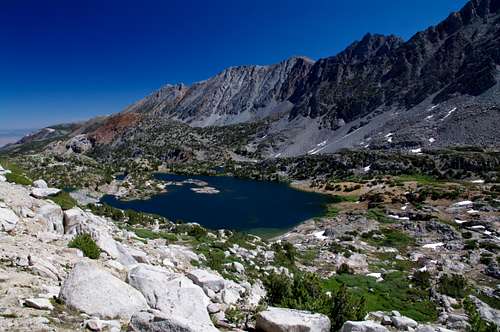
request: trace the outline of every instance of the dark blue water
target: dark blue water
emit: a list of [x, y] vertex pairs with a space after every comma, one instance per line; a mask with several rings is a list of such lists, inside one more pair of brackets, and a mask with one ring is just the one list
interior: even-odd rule
[[325, 206], [329, 201], [329, 196], [296, 190], [282, 183], [254, 181], [222, 176], [194, 176], [190, 177], [168, 174], [156, 174], [157, 178], [164, 181], [183, 181], [189, 179], [203, 180], [221, 192], [217, 194], [202, 194], [193, 192], [190, 188], [201, 188], [193, 184], [185, 184], [181, 186], [167, 186], [168, 192], [154, 196], [146, 200], [121, 201], [112, 196], [103, 197], [102, 202], [121, 209], [132, 209], [143, 212], [159, 214], [173, 221], [196, 222], [210, 229], [217, 229], [221, 228], [260, 233], [267, 233], [290, 228], [303, 221], [322, 214], [325, 210]]

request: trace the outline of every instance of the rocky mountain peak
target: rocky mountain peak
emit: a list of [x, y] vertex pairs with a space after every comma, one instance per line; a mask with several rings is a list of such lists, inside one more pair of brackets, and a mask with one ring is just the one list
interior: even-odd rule
[[398, 47], [405, 42], [403, 39], [394, 35], [384, 36], [386, 35], [367, 33], [360, 41], [356, 41], [349, 46], [335, 57], [338, 60], [343, 63], [353, 63], [365, 61], [365, 60], [374, 56], [386, 53]]

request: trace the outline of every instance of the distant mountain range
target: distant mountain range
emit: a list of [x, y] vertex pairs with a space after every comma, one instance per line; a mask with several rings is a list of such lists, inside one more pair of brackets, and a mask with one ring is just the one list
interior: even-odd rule
[[[208, 145], [222, 144], [217, 131], [226, 132], [238, 123], [240, 129], [246, 125], [253, 129], [246, 131], [232, 153], [267, 158], [334, 152], [342, 148], [357, 148], [396, 149], [417, 153], [421, 150], [457, 145], [497, 146], [500, 118], [500, 0], [472, 0], [459, 11], [451, 14], [439, 24], [417, 33], [407, 41], [392, 35], [388, 36], [368, 34], [335, 56], [313, 61], [305, 57], [293, 57], [275, 65], [231, 67], [209, 79], [189, 86], [181, 84], [167, 85], [115, 115], [71, 126], [71, 130], [56, 131], [52, 136], [64, 138], [84, 134], [92, 145], [112, 150], [126, 147], [136, 155], [144, 154], [148, 143], [162, 153], [162, 149], [175, 149], [197, 155], [203, 147], [193, 147], [192, 141]], [[181, 132], [193, 134], [190, 142], [167, 133], [169, 125], [178, 122], [187, 124]]]
[[30, 128], [32, 129], [0, 129], [0, 147], [1, 147], [7, 144], [16, 142], [28, 133], [37, 131], [37, 129], [36, 129]]

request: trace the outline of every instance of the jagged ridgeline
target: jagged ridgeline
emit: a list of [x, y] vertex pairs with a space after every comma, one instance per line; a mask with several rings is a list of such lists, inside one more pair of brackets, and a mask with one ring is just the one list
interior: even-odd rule
[[52, 127], [30, 136], [6, 149], [13, 152], [45, 147], [47, 142], [79, 136], [75, 142], [50, 147], [54, 149], [65, 149], [82, 143], [86, 150], [96, 146], [103, 154], [113, 150], [135, 157], [147, 154], [169, 157], [202, 159], [211, 156], [227, 158], [269, 158], [335, 152], [342, 148], [392, 149], [414, 151], [460, 145], [497, 146], [498, 134], [500, 91], [498, 83], [500, 59], [500, 5], [498, 0], [475, 0], [469, 2], [459, 11], [451, 14], [442, 22], [416, 34], [406, 41], [396, 36], [368, 34], [335, 56], [313, 61], [304, 57], [293, 57], [274, 65], [232, 67], [206, 80], [188, 86], [183, 84], [167, 85], [117, 114], [83, 123]]

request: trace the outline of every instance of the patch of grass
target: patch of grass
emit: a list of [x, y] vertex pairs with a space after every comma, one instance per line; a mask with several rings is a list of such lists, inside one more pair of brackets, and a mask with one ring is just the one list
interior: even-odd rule
[[24, 171], [15, 163], [8, 159], [2, 158], [0, 160], [0, 165], [1, 165], [6, 169], [11, 171], [11, 173], [5, 175], [6, 178], [8, 182], [14, 183], [22, 185], [30, 185], [34, 182], [31, 179], [26, 176]]
[[333, 204], [345, 202], [351, 202], [353, 203], [359, 200], [359, 196], [353, 195], [333, 195], [330, 200]]
[[327, 218], [334, 218], [339, 214], [340, 210], [339, 208], [332, 205], [328, 205], [325, 212], [323, 216]]
[[[373, 245], [389, 247], [393, 247], [401, 250], [405, 250], [409, 246], [414, 244], [415, 240], [405, 233], [397, 229], [386, 227], [388, 228], [383, 228], [378, 231], [372, 231], [361, 234], [362, 238]], [[380, 235], [376, 236], [373, 235]]]
[[397, 181], [406, 182], [417, 182], [417, 184], [422, 185], [438, 185], [441, 181], [431, 176], [423, 174], [409, 174], [405, 175], [401, 175], [396, 178]]
[[394, 221], [394, 219], [392, 219], [386, 216], [384, 212], [381, 209], [377, 208], [372, 208], [367, 211], [366, 216], [368, 219], [375, 220], [381, 223], [393, 223]]
[[50, 197], [51, 200], [58, 205], [64, 210], [68, 210], [76, 206], [77, 206], [77, 201], [72, 198], [68, 192], [61, 191], [61, 192], [54, 196]]
[[86, 257], [93, 259], [99, 258], [101, 250], [96, 243], [89, 234], [82, 234], [75, 236], [69, 243], [67, 247], [80, 249]]
[[435, 305], [430, 300], [429, 292], [415, 287], [411, 287], [406, 273], [398, 271], [384, 275], [384, 281], [378, 283], [375, 278], [359, 275], [341, 274], [326, 280], [323, 283], [325, 289], [329, 291], [336, 291], [343, 283], [349, 288], [354, 295], [365, 298], [366, 302], [366, 308], [368, 312], [381, 310], [383, 311], [398, 310], [404, 315], [421, 322], [432, 321], [436, 320], [438, 315]]

